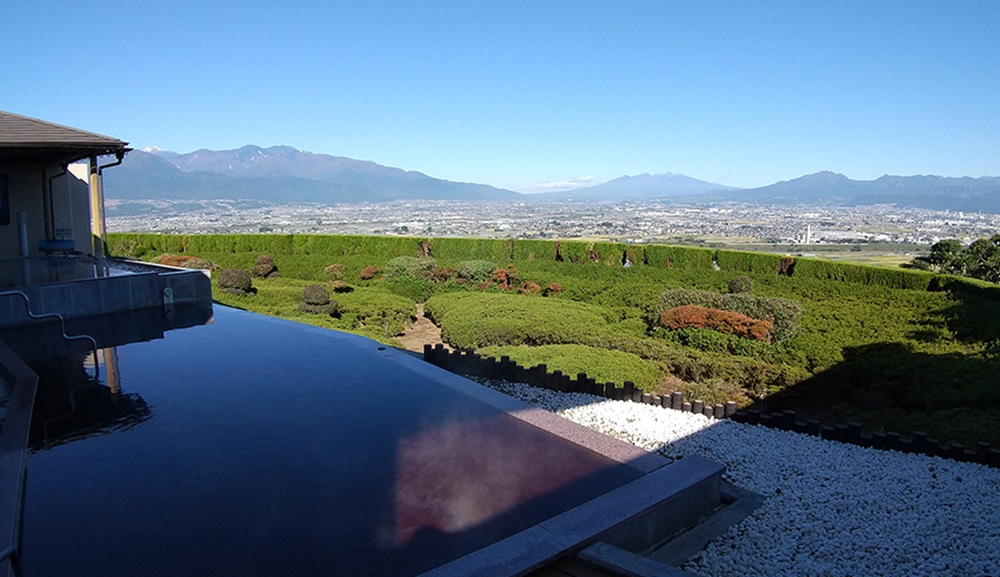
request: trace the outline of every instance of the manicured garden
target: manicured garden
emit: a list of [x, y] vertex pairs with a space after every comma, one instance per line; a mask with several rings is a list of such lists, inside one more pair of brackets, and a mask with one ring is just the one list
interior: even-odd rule
[[241, 277], [235, 290], [216, 284], [215, 299], [222, 304], [363, 335], [388, 343], [414, 321], [419, 302], [451, 346], [477, 349], [482, 355], [506, 355], [526, 366], [542, 363], [568, 374], [584, 372], [600, 381], [630, 381], [657, 394], [676, 390], [710, 403], [731, 400], [772, 410], [794, 407], [800, 414], [832, 421], [859, 419], [871, 430], [924, 431], [943, 440], [1000, 442], [992, 414], [1000, 408], [1000, 286], [921, 271], [887, 269], [758, 253], [653, 245], [543, 241], [311, 235], [167, 235], [122, 233], [111, 235], [109, 245], [115, 254], [176, 265], [214, 268], [213, 280]]

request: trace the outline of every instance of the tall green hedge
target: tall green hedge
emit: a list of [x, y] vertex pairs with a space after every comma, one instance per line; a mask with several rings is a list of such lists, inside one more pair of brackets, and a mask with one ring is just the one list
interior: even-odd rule
[[576, 241], [555, 241], [558, 245], [558, 257], [564, 262], [568, 262], [576, 264], [582, 264], [590, 262], [589, 255], [591, 243]]
[[[399, 256], [420, 257], [420, 242], [429, 241], [433, 257], [443, 261], [488, 260], [501, 264], [522, 261], [561, 261], [578, 264], [592, 263], [595, 258], [606, 264], [619, 264], [626, 253], [631, 264], [685, 270], [712, 270], [717, 265], [721, 271], [757, 274], [776, 273], [782, 257], [773, 254], [663, 245], [627, 245], [622, 243], [602, 242], [453, 238], [424, 239], [416, 237], [357, 235], [228, 234], [212, 235], [178, 235], [147, 233], [113, 233], [109, 235], [109, 250], [118, 255], [136, 257], [165, 254], [221, 254], [322, 255], [333, 259], [350, 256], [364, 256], [373, 262], [384, 262]], [[902, 269], [898, 270], [807, 258], [797, 258], [793, 273], [795, 277], [883, 286], [911, 290], [933, 290], [944, 285], [955, 286], [955, 281], [934, 280], [936, 276], [927, 272]]]
[[821, 280], [857, 283], [867, 285], [876, 285], [894, 288], [927, 291], [934, 276], [928, 272], [899, 269], [892, 269], [806, 258], [798, 258], [792, 276], [799, 278], [813, 278]]
[[602, 242], [594, 242], [591, 251], [596, 255], [601, 263], [620, 266], [626, 251], [626, 246], [624, 243]]
[[508, 263], [512, 261], [513, 247], [513, 240], [493, 239], [453, 238], [433, 238], [431, 242], [432, 255], [435, 259], [450, 261], [486, 260], [498, 263]]
[[776, 274], [782, 257], [774, 254], [744, 251], [719, 250], [716, 254], [716, 261], [722, 271], [731, 272], [753, 273], [757, 274], [770, 273]]
[[648, 265], [661, 268], [704, 269], [713, 269], [714, 250], [700, 248], [664, 245], [645, 245], [645, 256]]
[[553, 241], [541, 240], [517, 240], [514, 245], [515, 251], [515, 260], [520, 261], [534, 261], [538, 260], [545, 261], [555, 261], [556, 255], [556, 246]]

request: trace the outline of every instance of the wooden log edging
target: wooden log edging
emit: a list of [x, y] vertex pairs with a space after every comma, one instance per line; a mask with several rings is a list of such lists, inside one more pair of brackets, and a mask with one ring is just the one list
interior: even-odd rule
[[944, 443], [929, 437], [926, 432], [918, 431], [906, 436], [894, 431], [884, 432], [876, 432], [870, 435], [862, 433], [862, 423], [855, 421], [833, 425], [823, 425], [816, 419], [802, 420], [798, 419], [795, 411], [790, 410], [773, 413], [762, 413], [756, 410], [742, 410], [731, 416], [734, 421], [755, 425], [759, 425], [813, 435], [826, 439], [872, 448], [948, 458], [958, 461], [969, 462], [1000, 468], [1000, 450], [985, 441], [978, 442], [975, 447], [969, 448], [960, 443]]
[[457, 374], [516, 382], [560, 392], [577, 392], [591, 394], [614, 400], [625, 400], [685, 412], [700, 414], [717, 419], [729, 418], [737, 422], [797, 432], [836, 441], [873, 448], [942, 457], [1000, 468], [1000, 449], [994, 448], [987, 442], [980, 442], [970, 449], [959, 443], [942, 443], [920, 431], [905, 437], [897, 432], [877, 432], [871, 435], [863, 435], [860, 421], [824, 426], [818, 419], [800, 420], [794, 410], [771, 413], [762, 413], [756, 410], [738, 410], [737, 404], [732, 401], [723, 404], [707, 405], [701, 400], [685, 401], [683, 393], [677, 392], [662, 396], [646, 393], [627, 380], [620, 386], [610, 382], [600, 384], [582, 372], [573, 377], [558, 370], [550, 371], [544, 363], [528, 368], [522, 367], [505, 355], [500, 358], [484, 357], [470, 350], [446, 350], [442, 344], [432, 345], [426, 344], [423, 350], [424, 361]]

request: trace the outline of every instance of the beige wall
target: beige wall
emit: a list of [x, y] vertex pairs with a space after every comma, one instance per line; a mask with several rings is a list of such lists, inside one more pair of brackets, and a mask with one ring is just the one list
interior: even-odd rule
[[37, 240], [44, 237], [45, 229], [42, 192], [43, 168], [30, 168], [28, 169], [0, 169], [7, 176], [10, 213], [10, 224], [0, 226], [0, 257], [19, 256], [17, 214], [22, 211], [27, 213], [28, 237], [29, 254], [37, 254]]
[[75, 247], [77, 251], [88, 253], [92, 252], [90, 199], [88, 182], [89, 176], [89, 166], [86, 162], [69, 165], [69, 174], [53, 182], [53, 190], [62, 190], [61, 201], [57, 201], [55, 192], [53, 200], [55, 207], [55, 226], [56, 238], [61, 238], [58, 233], [62, 229], [70, 229], [71, 235], [63, 238], [72, 238], [75, 242]]
[[[0, 174], [7, 175], [10, 211], [10, 225], [0, 225], [0, 258], [19, 256], [17, 212], [27, 212], [27, 232], [29, 255], [39, 255], [38, 241], [45, 238], [45, 221], [43, 192], [47, 177], [57, 173], [58, 169], [45, 169], [37, 167], [18, 169], [0, 168]], [[76, 251], [91, 252], [89, 196], [89, 188], [87, 184], [87, 165], [70, 165], [70, 172], [52, 180], [52, 198], [54, 218], [54, 238], [59, 239], [74, 239]]]

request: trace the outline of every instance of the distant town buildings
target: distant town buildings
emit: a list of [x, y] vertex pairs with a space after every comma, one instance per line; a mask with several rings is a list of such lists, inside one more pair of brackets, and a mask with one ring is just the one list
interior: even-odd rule
[[874, 242], [932, 244], [944, 238], [972, 239], [989, 236], [1000, 230], [1000, 215], [897, 208], [889, 205], [849, 207], [816, 207], [733, 204], [701, 206], [656, 202], [612, 203], [521, 203], [442, 201], [402, 201], [372, 204], [290, 205], [253, 201], [133, 201], [107, 200], [107, 222], [110, 231], [141, 231], [171, 233], [260, 233], [379, 234], [434, 237], [549, 238], [587, 238], [634, 242], [675, 242], [689, 240], [791, 244], [869, 243]]

